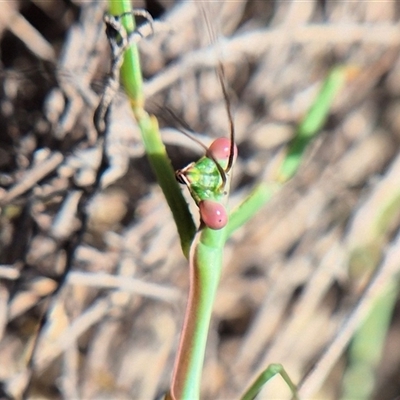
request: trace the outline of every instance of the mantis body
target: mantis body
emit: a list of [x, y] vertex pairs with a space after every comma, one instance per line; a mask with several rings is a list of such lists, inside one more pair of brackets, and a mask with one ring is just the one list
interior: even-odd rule
[[[346, 71], [343, 67], [335, 69], [327, 79], [315, 103], [297, 129], [296, 134], [278, 171], [274, 184], [259, 183], [242, 204], [229, 214], [227, 210], [227, 203], [229, 192], [229, 175], [237, 153], [234, 137], [234, 130], [228, 98], [220, 71], [220, 80], [225, 100], [231, 130], [230, 139], [222, 138], [216, 139], [201, 159], [174, 173], [169, 159], [159, 133], [156, 119], [144, 110], [141, 72], [137, 49], [134, 43], [129, 43], [125, 50], [123, 63], [121, 69], [121, 76], [126, 90], [130, 98], [132, 109], [142, 133], [143, 142], [151, 165], [174, 217], [180, 237], [184, 255], [189, 259], [190, 269], [190, 287], [184, 325], [181, 334], [180, 346], [176, 357], [173, 376], [167, 398], [195, 400], [200, 397], [200, 383], [209, 326], [216, 292], [221, 272], [223, 249], [226, 241], [233, 232], [253, 216], [271, 197], [281, 185], [293, 176], [299, 166], [307, 145], [319, 130], [326, 119], [334, 96], [344, 81]], [[277, 373], [281, 374], [295, 396], [295, 387], [281, 366], [275, 365], [271, 368], [267, 368], [241, 398], [248, 400], [253, 399], [267, 380]], [[131, 10], [130, 0], [109, 0], [110, 12], [114, 15], [123, 15], [122, 25], [128, 36], [135, 32], [135, 25], [132, 15], [127, 15]], [[201, 220], [200, 226], [197, 230], [175, 178], [187, 185], [192, 196], [199, 208]]]

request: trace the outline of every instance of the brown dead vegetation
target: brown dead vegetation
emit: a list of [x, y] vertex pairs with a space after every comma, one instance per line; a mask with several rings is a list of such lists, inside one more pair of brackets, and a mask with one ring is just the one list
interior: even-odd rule
[[[237, 397], [257, 371], [272, 362], [282, 363], [296, 383], [307, 374], [351, 314], [355, 323], [350, 336], [363, 317], [357, 313], [357, 300], [368, 309], [372, 303], [362, 294], [374, 270], [383, 271], [373, 293], [383, 290], [398, 270], [399, 185], [400, 45], [399, 7], [396, 1], [248, 1], [205, 2], [218, 41], [211, 43], [196, 2], [148, 1], [151, 12], [163, 12], [155, 36], [140, 42], [149, 110], [165, 103], [199, 133], [204, 142], [228, 132], [225, 107], [214, 69], [220, 59], [224, 64], [234, 110], [239, 157], [235, 170], [232, 206], [238, 203], [256, 181], [268, 178], [268, 169], [315, 97], [320, 84], [332, 66], [342, 63], [358, 67], [357, 77], [340, 93], [324, 130], [311, 148], [307, 161], [289, 185], [229, 242], [225, 254], [225, 265], [211, 329], [203, 379], [203, 398], [222, 399]], [[97, 137], [92, 118], [110, 62], [102, 18], [106, 1], [1, 1], [0, 8], [1, 80], [0, 129], [0, 397], [88, 399], [115, 398], [154, 399], [167, 389], [182, 319], [188, 282], [187, 264], [181, 252], [173, 221], [145, 158], [138, 132], [123, 93], [117, 96], [112, 109], [109, 134], [104, 140]], [[393, 318], [377, 379], [376, 399], [390, 399], [399, 394], [400, 338], [396, 313]], [[346, 354], [340, 345], [321, 366], [323, 375], [305, 383], [305, 393], [321, 399], [338, 399]], [[164, 129], [163, 134], [176, 169], [199, 156], [201, 150], [173, 129]], [[284, 398], [288, 391], [270, 384], [262, 398]], [[384, 209], [387, 220], [380, 231], [376, 221]], [[103, 145], [109, 164], [100, 165]]]

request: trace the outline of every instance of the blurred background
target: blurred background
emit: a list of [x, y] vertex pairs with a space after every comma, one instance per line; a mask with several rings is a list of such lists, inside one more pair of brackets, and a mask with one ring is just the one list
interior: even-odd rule
[[[295, 383], [300, 383], [303, 399], [400, 399], [400, 331], [398, 298], [400, 199], [400, 25], [400, 5], [396, 0], [380, 1], [184, 1], [150, 0], [133, 4], [147, 9], [158, 21], [154, 35], [140, 42], [147, 108], [159, 118], [163, 137], [176, 170], [201, 156], [203, 150], [182, 135], [162, 111], [166, 106], [193, 129], [205, 144], [230, 132], [224, 101], [215, 68], [222, 62], [235, 121], [239, 157], [234, 169], [231, 208], [240, 203], [258, 181], [268, 181], [270, 173], [332, 67], [345, 64], [355, 71], [334, 102], [328, 121], [310, 149], [298, 174], [247, 224], [237, 231], [226, 247], [223, 272], [210, 331], [202, 387], [202, 399], [236, 399], [257, 373], [271, 363], [282, 363]], [[122, 92], [114, 99], [107, 138], [98, 137], [92, 121], [111, 62], [103, 19], [107, 1], [11, 1], [0, 3], [0, 207], [0, 398], [93, 399], [159, 399], [168, 387], [184, 312], [188, 283], [188, 265], [181, 251], [174, 223], [146, 159], [135, 122]], [[258, 397], [264, 399], [290, 399], [290, 391], [277, 376]], [[103, 146], [109, 163], [100, 164]], [[198, 213], [188, 197], [194, 214]]]

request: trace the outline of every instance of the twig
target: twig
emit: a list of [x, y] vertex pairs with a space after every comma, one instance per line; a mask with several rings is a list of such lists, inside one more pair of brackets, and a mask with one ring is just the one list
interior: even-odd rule
[[328, 374], [341, 355], [358, 328], [367, 316], [371, 308], [382, 291], [393, 279], [400, 270], [400, 266], [399, 262], [400, 256], [400, 230], [395, 240], [392, 242], [381, 267], [379, 268], [360, 298], [356, 306], [343, 323], [339, 331], [320, 359], [314, 366], [310, 373], [304, 377], [303, 381], [299, 384], [299, 392], [300, 398], [308, 399], [312, 397], [320, 387]]
[[128, 35], [121, 22], [123, 15], [118, 17], [106, 14], [104, 18], [106, 25], [106, 31], [112, 54], [112, 60], [110, 74], [107, 80], [106, 86], [102, 95], [99, 105], [95, 111], [94, 120], [96, 128], [99, 134], [104, 134], [106, 127], [105, 119], [108, 111], [113, 99], [118, 91], [120, 86], [120, 70], [123, 62], [125, 50], [133, 43], [137, 43], [147, 35], [154, 33], [153, 28], [153, 20], [150, 14], [143, 10], [135, 10], [134, 14], [142, 16], [148, 19], [149, 23], [134, 31]]
[[26, 172], [19, 182], [14, 185], [8, 192], [4, 193], [2, 197], [0, 197], [0, 205], [4, 205], [9, 203], [17, 197], [21, 195], [33, 187], [37, 183], [42, 179], [52, 172], [63, 162], [64, 158], [62, 154], [58, 152], [54, 152], [44, 161], [39, 164], [35, 166], [30, 170]]
[[[279, 39], [283, 45], [294, 44], [306, 44], [310, 43], [319, 44], [341, 44], [362, 42], [390, 46], [396, 46], [400, 44], [399, 24], [378, 24], [372, 25], [350, 24], [322, 25], [316, 23], [304, 26], [296, 26], [291, 28], [290, 32], [286, 29], [279, 28], [273, 29], [264, 29], [247, 33], [241, 33], [231, 38], [223, 41], [224, 53], [224, 59], [233, 64], [241, 62], [245, 59], [260, 58]], [[144, 87], [145, 97], [150, 97], [163, 90], [180, 80], [184, 79], [186, 75], [205, 68], [214, 69], [218, 67], [219, 59], [215, 54], [214, 46], [192, 52], [183, 57], [180, 62], [166, 68], [158, 75], [146, 82]]]
[[0, 21], [3, 29], [6, 27], [15, 35], [38, 57], [44, 60], [54, 62], [56, 58], [55, 51], [51, 45], [40, 32], [25, 19], [21, 14], [10, 7], [9, 2], [5, 1], [1, 5]]
[[179, 300], [180, 296], [180, 292], [176, 289], [167, 287], [163, 285], [145, 282], [139, 279], [131, 278], [124, 276], [117, 276], [104, 273], [94, 273], [71, 271], [67, 278], [67, 283], [73, 285], [83, 285], [102, 289], [106, 288], [113, 289], [117, 289], [156, 299], [173, 303]]

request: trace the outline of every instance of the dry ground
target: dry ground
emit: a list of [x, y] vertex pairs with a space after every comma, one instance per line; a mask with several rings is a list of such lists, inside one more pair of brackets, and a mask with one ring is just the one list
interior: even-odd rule
[[[234, 109], [239, 158], [234, 174], [232, 205], [237, 204], [256, 182], [268, 178], [268, 168], [290, 138], [331, 66], [342, 63], [360, 68], [354, 80], [347, 85], [335, 103], [327, 124], [310, 150], [301, 171], [278, 196], [232, 238], [225, 251], [225, 265], [210, 333], [203, 382], [203, 399], [225, 399], [237, 397], [256, 371], [272, 362], [282, 362], [297, 383], [314, 367], [321, 375], [307, 375], [303, 388], [304, 398], [339, 399], [341, 378], [347, 362], [345, 346], [371, 304], [370, 295], [387, 289], [400, 263], [398, 252], [400, 160], [398, 154], [400, 135], [400, 5], [395, 1], [245, 1], [207, 2], [206, 9], [219, 41], [212, 43], [214, 53], [206, 52], [211, 40], [196, 2], [148, 1], [149, 10], [164, 21], [153, 37], [140, 42], [149, 108], [160, 114], [165, 103], [199, 133], [204, 142], [228, 132], [224, 102], [215, 72], [216, 60], [223, 60]], [[154, 399], [167, 389], [182, 319], [188, 283], [187, 263], [181, 253], [173, 221], [145, 158], [137, 129], [122, 93], [115, 101], [111, 116], [111, 127], [105, 146], [109, 165], [100, 165], [102, 143], [93, 126], [93, 115], [110, 61], [102, 19], [106, 1], [1, 1], [0, 6], [1, 82], [0, 153], [0, 390], [0, 398], [115, 398]], [[393, 399], [400, 394], [400, 326], [395, 308], [376, 382], [375, 399]], [[199, 149], [171, 128], [162, 131], [176, 169], [199, 156]], [[271, 383], [261, 398], [280, 399], [289, 394]], [[316, 364], [327, 345], [343, 331], [343, 341], [337, 341], [323, 364]], [[362, 296], [373, 270], [380, 271], [370, 293]], [[350, 314], [352, 323], [345, 332], [342, 325]]]

